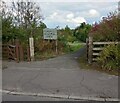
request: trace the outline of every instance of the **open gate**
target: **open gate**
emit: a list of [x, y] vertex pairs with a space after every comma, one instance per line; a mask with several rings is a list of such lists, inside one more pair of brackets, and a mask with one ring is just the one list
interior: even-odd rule
[[17, 47], [13, 45], [9, 45], [7, 46], [8, 52], [8, 59], [16, 60], [16, 54], [15, 56], [16, 53], [15, 48]]
[[13, 45], [9, 44], [3, 44], [2, 47], [2, 58], [5, 59], [9, 60], [13, 60], [17, 62], [24, 61], [30, 61], [30, 52], [29, 47], [25, 48], [20, 44], [19, 40], [16, 40], [14, 45], [12, 44]]

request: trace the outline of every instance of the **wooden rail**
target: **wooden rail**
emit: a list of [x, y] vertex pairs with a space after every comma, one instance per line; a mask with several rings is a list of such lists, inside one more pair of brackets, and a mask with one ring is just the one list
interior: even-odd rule
[[93, 45], [100, 45], [113, 44], [118, 44], [120, 42], [93, 42]]
[[93, 61], [97, 61], [97, 57], [101, 56], [100, 55], [100, 53], [104, 48], [106, 46], [112, 44], [119, 44], [120, 42], [93, 42], [92, 37], [88, 37], [90, 38], [86, 39], [87, 53], [87, 59], [89, 64], [90, 62], [90, 65]]

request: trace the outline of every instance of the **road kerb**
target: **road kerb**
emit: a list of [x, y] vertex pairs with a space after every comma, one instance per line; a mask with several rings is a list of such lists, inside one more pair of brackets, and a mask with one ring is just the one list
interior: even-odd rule
[[13, 95], [21, 95], [25, 96], [23, 95], [28, 96], [32, 96], [45, 97], [55, 98], [68, 99], [80, 100], [84, 100], [97, 101], [120, 101], [120, 99], [116, 98], [100, 98], [96, 97], [82, 96], [74, 96], [66, 95], [52, 94], [38, 93], [23, 92], [18, 92], [6, 90], [0, 90], [0, 92]]
[[68, 99], [68, 95], [60, 95], [56, 94], [58, 95], [54, 94], [50, 94], [38, 93], [37, 96], [44, 97], [42, 96], [46, 97], [50, 97], [53, 98], [51, 97], [56, 98], [61, 98]]

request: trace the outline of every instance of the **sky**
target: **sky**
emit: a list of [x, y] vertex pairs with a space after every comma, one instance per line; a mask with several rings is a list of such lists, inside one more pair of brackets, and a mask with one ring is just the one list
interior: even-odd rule
[[[44, 19], [43, 21], [47, 26], [49, 28], [56, 28], [58, 25], [60, 28], [64, 28], [67, 24], [70, 28], [74, 28], [78, 26], [83, 22], [85, 22], [91, 24], [91, 25], [97, 22], [101, 21], [102, 17], [106, 17], [109, 13], [110, 12], [114, 12], [112, 11], [118, 10], [118, 1], [120, 0], [26, 0], [28, 1], [32, 1], [36, 2], [38, 6], [40, 6], [42, 14]], [[14, 1], [19, 1], [17, 0], [4, 0], [9, 2]]]
[[43, 22], [47, 25], [48, 28], [55, 28], [57, 26], [61, 27], [59, 28], [63, 28], [67, 25], [71, 28], [75, 28], [75, 27], [80, 25], [80, 23], [85, 22], [91, 24], [93, 24], [95, 22], [99, 22], [101, 19], [103, 17], [108, 16], [106, 15], [110, 13], [108, 12], [112, 12], [116, 10], [117, 10], [118, 6], [118, 2], [113, 2], [114, 1], [110, 2], [38, 2], [38, 4], [39, 4], [41, 8], [42, 14], [44, 18]]

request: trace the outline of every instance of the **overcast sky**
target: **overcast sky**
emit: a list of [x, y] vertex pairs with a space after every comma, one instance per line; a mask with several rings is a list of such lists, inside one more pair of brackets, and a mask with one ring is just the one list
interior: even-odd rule
[[118, 3], [116, 2], [39, 2], [40, 8], [41, 6], [42, 13], [44, 17], [43, 23], [44, 22], [47, 26], [49, 28], [55, 28], [56, 26], [60, 26], [60, 28], [64, 28], [67, 25], [72, 28], [74, 28], [79, 25], [80, 25], [80, 23], [84, 22], [92, 24], [96, 21], [97, 22], [99, 22], [101, 19], [101, 17], [106, 16], [109, 12], [117, 10], [118, 6]]
[[[79, 25], [81, 24], [79, 23], [85, 22], [91, 24], [95, 23], [93, 22], [98, 22], [102, 19], [100, 18], [107, 16], [108, 13], [111, 12], [112, 12], [118, 9], [118, 1], [120, 0], [26, 0], [29, 1], [35, 1], [41, 8], [42, 14], [44, 18], [43, 22], [47, 25], [48, 28], [55, 28], [56, 26], [60, 26], [60, 28], [64, 28], [67, 24], [70, 28], [74, 28]], [[15, 1], [19, 1], [17, 0], [3, 0], [8, 2]]]

